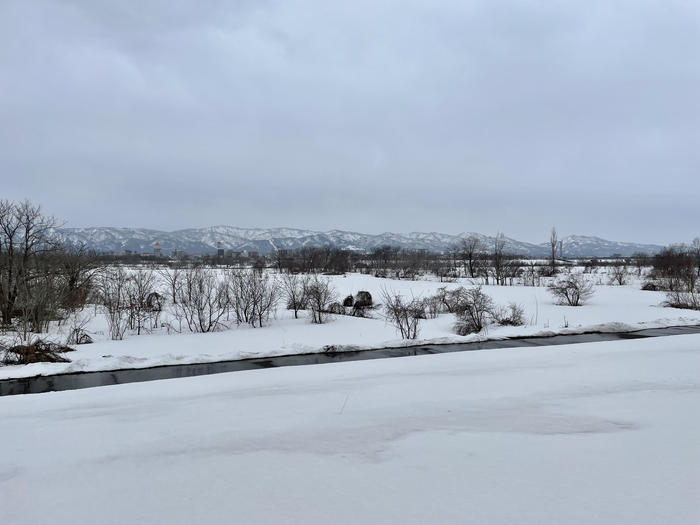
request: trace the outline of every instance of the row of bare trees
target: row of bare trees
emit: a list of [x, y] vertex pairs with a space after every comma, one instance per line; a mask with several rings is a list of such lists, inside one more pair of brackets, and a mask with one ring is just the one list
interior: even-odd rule
[[489, 324], [517, 326], [525, 324], [523, 307], [513, 302], [505, 307], [497, 305], [479, 286], [467, 288], [461, 286], [453, 289], [439, 288], [436, 295], [422, 298], [412, 296], [408, 298], [394, 291], [383, 289], [381, 295], [387, 321], [391, 323], [403, 339], [416, 339], [420, 331], [420, 321], [429, 318], [434, 318], [441, 313], [455, 314], [454, 331], [460, 335], [482, 332]]
[[137, 334], [157, 327], [166, 298], [171, 302], [170, 312], [179, 324], [176, 330], [180, 331], [186, 327], [191, 332], [211, 332], [229, 327], [232, 323], [262, 328], [274, 314], [280, 300], [285, 299], [288, 308], [298, 317], [298, 311], [310, 309], [312, 323], [326, 322], [330, 306], [336, 299], [336, 294], [327, 277], [314, 274], [286, 274], [276, 277], [267, 272], [247, 269], [231, 269], [220, 271], [200, 266], [185, 267], [152, 269], [142, 268], [127, 270], [121, 267], [109, 267], [100, 272], [98, 283], [99, 296], [112, 339], [122, 339], [128, 329]]

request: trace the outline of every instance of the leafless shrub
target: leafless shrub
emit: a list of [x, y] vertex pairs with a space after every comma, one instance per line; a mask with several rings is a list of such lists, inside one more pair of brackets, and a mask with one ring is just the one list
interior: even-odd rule
[[76, 311], [68, 318], [68, 336], [66, 340], [66, 344], [89, 344], [93, 342], [92, 337], [87, 332], [85, 328], [89, 323], [91, 319], [91, 316], [88, 311]]
[[404, 299], [400, 294], [383, 289], [382, 292], [382, 297], [388, 321], [392, 323], [400, 334], [402, 339], [416, 339], [419, 332], [419, 322], [426, 317], [423, 300], [417, 298], [413, 298], [409, 301]]
[[178, 319], [184, 319], [191, 332], [212, 332], [226, 327], [224, 320], [229, 308], [229, 300], [226, 283], [221, 283], [214, 271], [199, 267], [192, 267], [183, 270], [181, 278], [176, 287], [176, 296], [175, 314]]
[[700, 310], [700, 291], [694, 290], [685, 292], [675, 290], [667, 293], [663, 305], [669, 307], [685, 309]]
[[466, 300], [467, 294], [467, 289], [461, 286], [452, 290], [448, 290], [444, 287], [438, 288], [437, 293], [434, 297], [436, 301], [441, 304], [440, 311], [444, 311], [450, 313], [454, 313], [458, 312], [462, 303]]
[[454, 312], [458, 318], [454, 328], [457, 334], [462, 335], [466, 335], [470, 333], [477, 333], [483, 330], [488, 324], [492, 316], [494, 305], [491, 297], [484, 293], [480, 287], [462, 290], [460, 302]]
[[423, 301], [425, 313], [427, 318], [431, 319], [435, 319], [443, 310], [443, 303], [441, 297], [436, 295], [425, 298]]
[[577, 273], [571, 273], [560, 278], [548, 285], [548, 290], [560, 304], [572, 306], [579, 306], [583, 304], [594, 295], [594, 285], [586, 279], [584, 275]]
[[523, 306], [513, 302], [511, 302], [505, 307], [496, 308], [493, 313], [494, 318], [499, 325], [504, 326], [523, 326], [525, 323], [525, 314]]

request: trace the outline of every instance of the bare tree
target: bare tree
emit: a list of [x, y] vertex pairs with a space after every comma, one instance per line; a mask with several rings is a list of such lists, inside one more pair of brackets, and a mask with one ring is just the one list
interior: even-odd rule
[[426, 317], [424, 301], [418, 298], [413, 298], [410, 300], [405, 300], [400, 294], [383, 289], [381, 293], [388, 322], [392, 323], [400, 334], [402, 339], [416, 339], [419, 332], [419, 322]]
[[110, 335], [112, 340], [122, 340], [129, 325], [129, 308], [128, 285], [129, 277], [126, 271], [120, 267], [105, 268], [99, 275], [98, 282], [98, 288]]
[[495, 284], [500, 285], [505, 285], [505, 258], [504, 254], [505, 238], [504, 234], [499, 232], [494, 239], [494, 245], [491, 260], [491, 267]]
[[513, 256], [512, 256], [510, 257], [505, 257], [503, 264], [503, 282], [505, 285], [506, 281], [508, 282], [512, 287], [515, 279], [521, 277], [523, 270], [521, 260]]
[[593, 296], [594, 292], [594, 287], [592, 283], [586, 280], [585, 275], [578, 273], [572, 273], [557, 280], [549, 285], [548, 289], [557, 300], [561, 304], [572, 306], [580, 306]]
[[336, 293], [334, 289], [331, 285], [329, 279], [315, 274], [310, 279], [306, 289], [307, 296], [312, 313], [312, 323], [317, 324], [321, 324], [325, 322], [328, 316], [328, 309], [330, 304], [336, 301]]
[[176, 305], [177, 299], [177, 293], [178, 285], [183, 273], [183, 269], [179, 265], [175, 265], [169, 268], [167, 267], [161, 267], [156, 271], [169, 290], [171, 301]]
[[154, 272], [149, 269], [139, 268], [130, 275], [127, 284], [127, 293], [129, 304], [129, 327], [139, 335], [144, 328], [149, 329], [154, 326], [149, 326], [148, 321], [152, 319], [154, 313], [160, 312], [158, 308], [155, 312], [153, 306], [149, 300], [156, 291], [156, 280]]
[[550, 238], [551, 257], [550, 258], [551, 274], [554, 275], [556, 271], [556, 254], [559, 242], [558, 237], [557, 231], [554, 226], [551, 231]]
[[460, 247], [460, 256], [465, 266], [465, 274], [471, 278], [475, 278], [478, 276], [479, 258], [479, 253], [483, 251], [483, 245], [480, 239], [475, 235], [470, 235], [470, 236], [461, 240]]
[[525, 268], [523, 272], [523, 284], [526, 286], [540, 286], [541, 278], [540, 272], [535, 260], [530, 260], [525, 264]]
[[294, 318], [298, 318], [298, 311], [306, 309], [308, 304], [307, 289], [310, 280], [310, 276], [306, 274], [302, 274], [287, 273], [281, 275], [280, 282], [281, 288], [286, 300], [287, 309], [294, 310]]

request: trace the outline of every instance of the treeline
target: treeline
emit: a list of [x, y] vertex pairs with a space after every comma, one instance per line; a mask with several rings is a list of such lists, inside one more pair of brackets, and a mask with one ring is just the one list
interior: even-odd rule
[[16, 203], [6, 200], [0, 200], [0, 322], [5, 327], [18, 323], [18, 328], [25, 333], [46, 331], [49, 321], [59, 318], [59, 311], [74, 311], [84, 307], [91, 289], [91, 279], [97, 267], [94, 256], [83, 249], [69, 249], [56, 242], [54, 232], [56, 224], [55, 218], [44, 215], [39, 207], [27, 201]]
[[282, 272], [301, 273], [318, 272], [322, 273], [339, 274], [351, 271], [373, 275], [379, 277], [398, 279], [413, 279], [421, 275], [434, 274], [443, 282], [451, 282], [460, 277], [483, 279], [486, 285], [492, 283], [498, 285], [514, 284], [515, 280], [522, 277], [527, 279], [534, 285], [538, 284], [540, 276], [552, 276], [552, 264], [525, 259], [521, 256], [505, 252], [505, 238], [499, 234], [492, 246], [488, 246], [476, 237], [468, 238], [445, 253], [436, 253], [425, 250], [410, 250], [386, 245], [377, 247], [367, 253], [363, 253], [329, 247], [306, 247], [291, 251], [284, 250], [274, 253], [271, 257], [271, 265]]

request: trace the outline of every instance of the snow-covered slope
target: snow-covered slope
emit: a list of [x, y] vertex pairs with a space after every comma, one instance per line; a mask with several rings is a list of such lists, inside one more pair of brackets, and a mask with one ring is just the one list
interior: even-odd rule
[[[473, 235], [478, 237], [487, 250], [493, 246], [494, 237], [469, 232], [453, 235], [435, 232], [385, 233], [375, 235], [337, 230], [322, 232], [289, 228], [239, 228], [228, 226], [216, 226], [207, 228], [188, 229], [169, 232], [148, 229], [103, 227], [95, 228], [63, 228], [58, 231], [60, 237], [69, 244], [84, 245], [97, 251], [121, 253], [125, 250], [142, 253], [151, 251], [158, 242], [164, 254], [176, 249], [193, 254], [213, 253], [218, 247], [238, 251], [257, 251], [261, 253], [269, 253], [279, 249], [293, 250], [306, 246], [322, 247], [327, 246], [364, 251], [387, 245], [408, 249], [422, 249], [434, 252], [443, 252], [458, 244], [462, 239]], [[563, 255], [573, 257], [622, 255], [627, 256], [637, 252], [655, 253], [661, 246], [609, 241], [597, 237], [571, 236], [563, 239]], [[510, 253], [532, 256], [547, 256], [550, 247], [547, 243], [533, 244], [506, 237], [505, 250]]]

